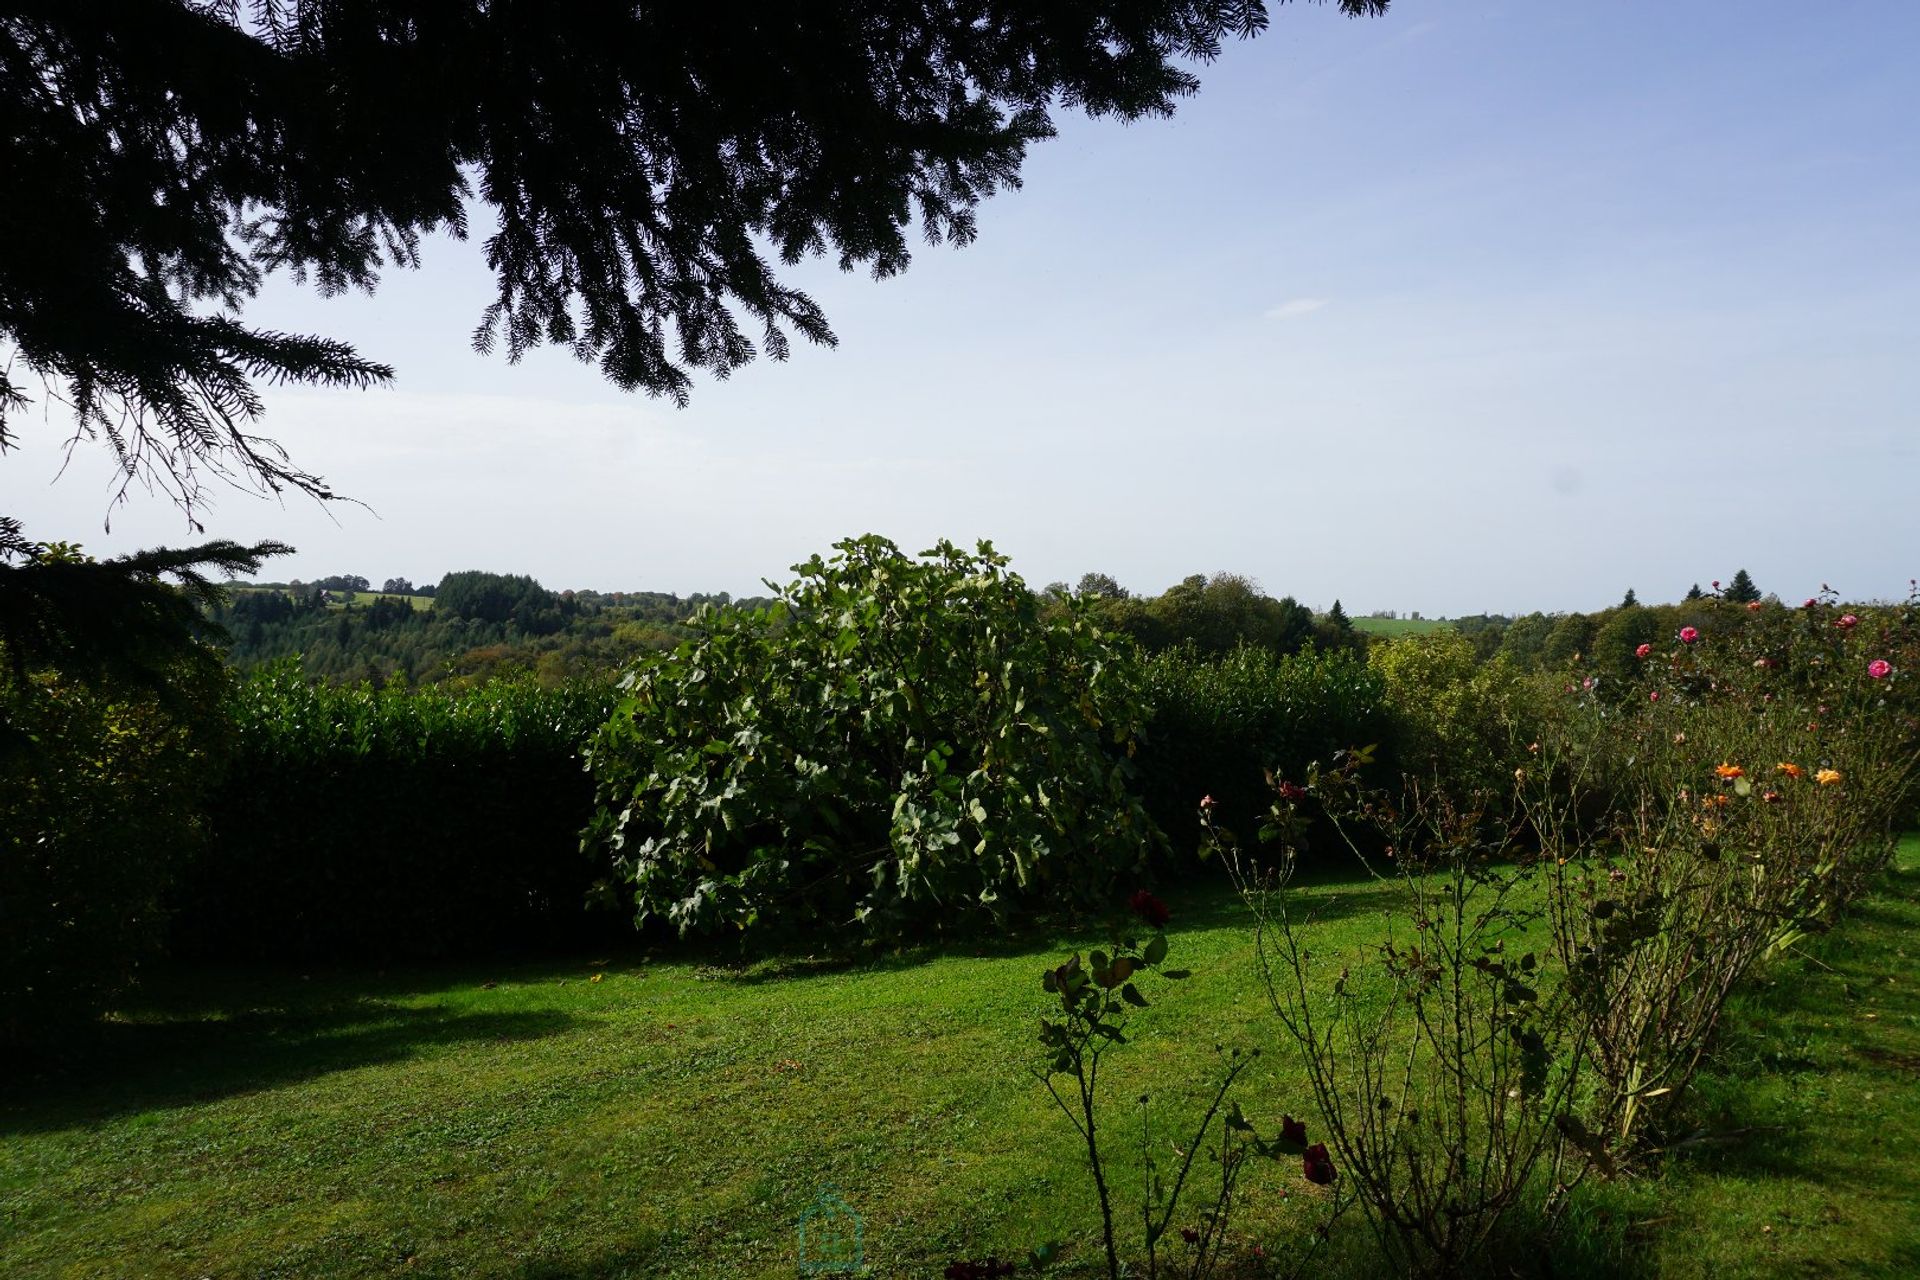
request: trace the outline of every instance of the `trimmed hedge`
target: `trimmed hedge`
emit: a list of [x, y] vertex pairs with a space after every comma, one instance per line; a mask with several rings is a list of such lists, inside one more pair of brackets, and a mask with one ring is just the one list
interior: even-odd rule
[[586, 914], [582, 904], [604, 871], [579, 851], [579, 834], [593, 813], [593, 787], [578, 755], [581, 742], [608, 717], [612, 691], [589, 685], [547, 691], [522, 683], [496, 683], [471, 692], [329, 687], [309, 683], [289, 664], [241, 682], [228, 702], [234, 744], [225, 777], [208, 801], [209, 844], [176, 888], [172, 938], [176, 954], [200, 958], [382, 960], [482, 953], [555, 944], [632, 928], [619, 912]]
[[1265, 774], [1298, 781], [1312, 761], [1327, 761], [1340, 749], [1388, 742], [1395, 735], [1382, 678], [1363, 658], [1344, 652], [1306, 652], [1278, 659], [1265, 649], [1243, 647], [1221, 658], [1205, 658], [1183, 648], [1142, 659], [1138, 676], [1154, 712], [1137, 759], [1149, 810], [1180, 852], [1192, 854], [1198, 846], [1197, 804], [1205, 794], [1216, 800], [1216, 821], [1242, 836], [1248, 847], [1273, 798]]

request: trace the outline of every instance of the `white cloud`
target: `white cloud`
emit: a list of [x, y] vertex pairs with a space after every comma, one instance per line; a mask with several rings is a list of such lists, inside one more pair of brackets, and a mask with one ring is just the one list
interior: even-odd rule
[[1304, 297], [1290, 300], [1265, 310], [1264, 315], [1266, 319], [1289, 319], [1309, 314], [1327, 306], [1329, 299]]

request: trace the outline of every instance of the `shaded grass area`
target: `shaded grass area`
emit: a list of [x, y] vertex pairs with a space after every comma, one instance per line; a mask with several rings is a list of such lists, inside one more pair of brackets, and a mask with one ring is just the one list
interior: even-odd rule
[[1920, 838], [1909, 837], [1882, 891], [1860, 905], [1839, 930], [1773, 966], [1735, 1001], [1711, 1071], [1698, 1083], [1692, 1131], [1682, 1136], [1663, 1179], [1615, 1196], [1614, 1219], [1645, 1242], [1656, 1274], [1680, 1277], [1832, 1276], [1906, 1278], [1920, 1276], [1920, 965]]
[[[91, 1063], [20, 1086], [0, 1106], [0, 1275], [19, 1276], [619, 1276], [792, 1275], [798, 1216], [829, 1183], [864, 1216], [867, 1259], [879, 1275], [931, 1275], [960, 1253], [1019, 1252], [1048, 1238], [1071, 1241], [1075, 1260], [1095, 1261], [1095, 1210], [1073, 1134], [1023, 1067], [1036, 1060], [1041, 970], [1069, 948], [1098, 944], [1095, 931], [977, 950], [909, 953], [852, 966], [804, 957], [742, 969], [644, 957], [588, 957], [572, 964], [453, 968], [301, 979], [184, 972], [121, 1016]], [[1248, 919], [1222, 885], [1174, 895], [1176, 957], [1196, 975], [1144, 1015], [1125, 1060], [1129, 1089], [1154, 1089], [1172, 1117], [1195, 1111], [1219, 1042], [1278, 1047], [1254, 983]], [[1328, 948], [1376, 937], [1396, 891], [1372, 883], [1313, 889]], [[1269, 1122], [1308, 1098], [1272, 1052], [1254, 1069], [1249, 1110]], [[1262, 1170], [1269, 1220], [1291, 1212], [1278, 1193], [1300, 1179]]]
[[[866, 1256], [876, 1275], [936, 1275], [949, 1259], [1066, 1239], [1073, 1272], [1096, 1264], [1095, 1210], [1074, 1136], [1030, 1076], [1043, 963], [1100, 938], [1089, 932], [846, 964], [801, 958], [740, 968], [645, 956], [344, 975], [177, 973], [106, 1029], [97, 1052], [65, 1071], [8, 1083], [0, 1105], [0, 1275], [25, 1276], [472, 1276], [521, 1278], [793, 1275], [798, 1216], [829, 1183], [865, 1218]], [[1701, 1133], [1653, 1180], [1589, 1190], [1572, 1232], [1550, 1260], [1515, 1252], [1522, 1273], [1736, 1276], [1920, 1275], [1920, 982], [1910, 977], [1920, 934], [1920, 846], [1908, 843], [1897, 875], [1837, 936], [1774, 969], [1743, 1001], [1698, 1108]], [[1254, 979], [1250, 921], [1223, 886], [1204, 884], [1175, 896], [1174, 961], [1196, 973], [1140, 1018], [1135, 1042], [1116, 1056], [1115, 1104], [1147, 1088], [1169, 1119], [1194, 1112], [1220, 1042], [1266, 1049], [1242, 1096], [1263, 1128], [1309, 1104]], [[1392, 885], [1310, 885], [1315, 949], [1328, 955], [1367, 947], [1401, 899]], [[1315, 1195], [1290, 1167], [1264, 1166], [1250, 1176], [1247, 1236], [1284, 1250], [1314, 1218]], [[1368, 1274], [1365, 1234], [1351, 1218], [1328, 1271]]]

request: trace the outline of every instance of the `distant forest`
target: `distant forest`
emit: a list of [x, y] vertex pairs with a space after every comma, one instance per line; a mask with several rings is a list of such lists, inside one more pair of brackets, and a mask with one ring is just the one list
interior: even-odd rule
[[439, 584], [417, 587], [403, 579], [388, 579], [377, 592], [366, 579], [345, 574], [309, 582], [233, 584], [226, 605], [212, 614], [231, 662], [244, 669], [297, 657], [307, 675], [338, 683], [477, 683], [498, 677], [531, 677], [546, 685], [607, 673], [646, 649], [670, 648], [689, 633], [687, 625], [703, 606], [764, 604], [760, 598], [736, 600], [726, 593], [681, 595], [653, 592], [551, 591], [529, 576], [469, 571], [448, 574]]
[[[499, 677], [530, 678], [545, 685], [609, 675], [645, 650], [670, 648], [692, 634], [692, 623], [703, 606], [765, 606], [771, 598], [649, 592], [551, 591], [529, 576], [466, 570], [418, 587], [403, 578], [386, 579], [377, 591], [364, 576], [339, 575], [308, 582], [232, 584], [227, 603], [211, 615], [232, 663], [244, 669], [296, 658], [308, 676], [335, 683], [476, 684]], [[1361, 652], [1386, 637], [1351, 621], [1338, 600], [1319, 613], [1289, 596], [1269, 597], [1249, 578], [1229, 573], [1191, 576], [1156, 596], [1134, 595], [1106, 574], [1088, 573], [1077, 584], [1053, 583], [1041, 591], [1042, 604], [1072, 595], [1090, 599], [1106, 624], [1153, 652], [1185, 647], [1207, 657], [1248, 645], [1283, 657], [1307, 649]], [[1630, 590], [1618, 606], [1589, 613], [1531, 614], [1517, 618], [1487, 614], [1410, 625], [1443, 625], [1467, 638], [1481, 662], [1501, 658], [1528, 668], [1559, 668], [1589, 652], [1622, 660], [1637, 645], [1692, 618], [1687, 611], [1707, 598], [1696, 585], [1678, 606], [1642, 606]], [[1762, 598], [1743, 569], [1717, 598], [1754, 603]]]

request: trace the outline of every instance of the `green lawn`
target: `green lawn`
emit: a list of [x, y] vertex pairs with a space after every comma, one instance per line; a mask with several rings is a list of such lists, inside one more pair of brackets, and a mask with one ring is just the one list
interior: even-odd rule
[[[12, 1086], [0, 1107], [0, 1276], [568, 1277], [793, 1275], [796, 1217], [830, 1183], [865, 1219], [866, 1256], [876, 1275], [935, 1276], [949, 1259], [1066, 1237], [1079, 1264], [1095, 1262], [1094, 1212], [1073, 1136], [1028, 1075], [1042, 962], [1086, 938], [1036, 938], [989, 953], [918, 954], [848, 969], [794, 962], [741, 970], [638, 957], [303, 978], [178, 973], [123, 1016], [85, 1067]], [[1600, 1190], [1587, 1202], [1585, 1248], [1565, 1251], [1558, 1274], [1920, 1275], [1920, 987], [1910, 958], [1920, 934], [1920, 848], [1909, 843], [1902, 872], [1814, 959], [1785, 964], [1743, 1006], [1723, 1056], [1733, 1071], [1706, 1084], [1715, 1129], [1750, 1131], [1723, 1144], [1698, 1143], [1657, 1181]], [[1185, 1107], [1217, 1040], [1278, 1048], [1254, 982], [1245, 914], [1222, 888], [1201, 885], [1175, 900], [1174, 960], [1196, 974], [1140, 1018], [1135, 1043], [1114, 1060], [1116, 1101], [1144, 1088]], [[1321, 886], [1320, 952], [1365, 945], [1398, 895], [1379, 884]], [[1300, 1228], [1310, 1196], [1293, 1168], [1262, 1168], [1245, 1221], [1274, 1249]], [[1308, 1102], [1284, 1053], [1268, 1052], [1248, 1082], [1248, 1112], [1264, 1125]], [[1349, 1266], [1327, 1272], [1367, 1273], [1357, 1219], [1348, 1220]]]
[[416, 611], [430, 611], [434, 608], [435, 598], [430, 596], [402, 595], [394, 595], [378, 592], [354, 592], [353, 603], [357, 608], [364, 608], [383, 598], [407, 602]]
[[[406, 602], [416, 611], [429, 611], [434, 608], [435, 598], [431, 596], [399, 595], [374, 591], [348, 593], [332, 592], [330, 596], [350, 594], [354, 608], [367, 608], [376, 601], [383, 598]], [[227, 590], [239, 594], [244, 594], [267, 591], [285, 595], [287, 589], [279, 587], [261, 587], [242, 585], [228, 585]], [[337, 609], [345, 607], [341, 603], [331, 602], [329, 607]]]
[[1426, 634], [1451, 628], [1453, 624], [1449, 621], [1440, 619], [1419, 619], [1401, 618], [1391, 619], [1359, 617], [1351, 619], [1354, 629], [1371, 634], [1388, 637]]

